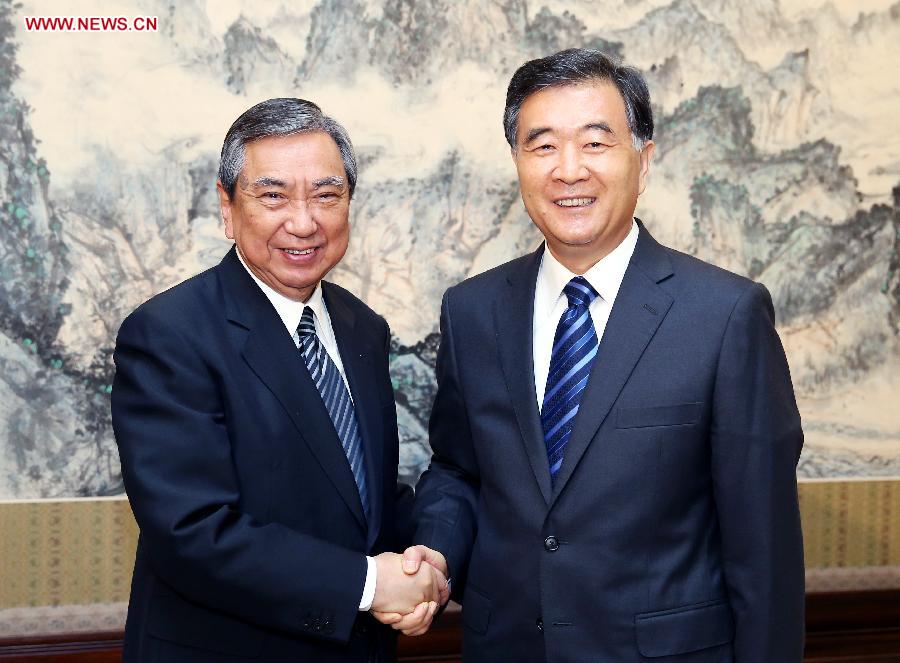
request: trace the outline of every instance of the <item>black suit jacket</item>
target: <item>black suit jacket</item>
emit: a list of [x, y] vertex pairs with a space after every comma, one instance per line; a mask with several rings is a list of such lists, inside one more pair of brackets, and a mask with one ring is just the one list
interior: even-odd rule
[[366, 573], [365, 555], [402, 547], [409, 538], [410, 491], [397, 488], [398, 444], [394, 398], [388, 371], [389, 330], [385, 321], [344, 289], [323, 281], [322, 289], [354, 400], [363, 441], [372, 517], [366, 524], [356, 485], [333, 425], [300, 354], [272, 305], [247, 273], [232, 249], [219, 265], [144, 303], [122, 323], [115, 350], [117, 371], [112, 394], [112, 414], [126, 489], [140, 532], [126, 632], [124, 662], [191, 662], [240, 660], [342, 662], [368, 661], [373, 648], [390, 661], [395, 641], [389, 630], [357, 612]]
[[795, 470], [802, 443], [801, 428], [784, 353], [775, 331], [771, 299], [762, 286], [660, 245], [641, 227], [638, 242], [610, 315], [555, 486], [551, 484], [534, 386], [532, 339], [533, 298], [542, 249], [464, 282], [445, 293], [441, 317], [442, 340], [437, 362], [438, 390], [429, 427], [434, 456], [417, 489], [418, 541], [446, 554], [455, 591], [463, 606], [465, 662], [529, 661], [627, 663], [641, 661], [790, 663], [802, 660], [804, 573]]

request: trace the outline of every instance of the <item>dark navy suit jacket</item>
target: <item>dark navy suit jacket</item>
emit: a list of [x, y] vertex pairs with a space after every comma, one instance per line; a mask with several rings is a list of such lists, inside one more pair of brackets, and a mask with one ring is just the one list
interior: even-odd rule
[[556, 483], [552, 486], [535, 393], [532, 352], [532, 316], [535, 285], [543, 248], [448, 289], [442, 304], [437, 394], [429, 427], [434, 456], [416, 491], [417, 541], [441, 550], [448, 559], [455, 594], [463, 604], [465, 662], [567, 662], [800, 663], [803, 648], [804, 570], [795, 471], [803, 437], [786, 360], [774, 327], [772, 300], [762, 286], [662, 246], [642, 228], [606, 327]]
[[125, 320], [118, 335], [115, 356], [117, 371], [112, 394], [112, 414], [126, 489], [140, 532], [125, 639], [124, 662], [274, 661], [364, 662], [374, 648], [391, 661], [395, 641], [390, 630], [357, 611], [366, 573], [365, 555], [400, 548], [408, 541], [411, 492], [397, 487], [398, 444], [394, 398], [388, 372], [389, 331], [386, 322], [348, 292], [324, 281], [322, 287], [356, 409], [363, 440], [372, 516], [366, 524], [354, 479], [333, 425], [302, 358], [274, 308], [237, 259], [233, 248], [219, 265], [146, 302]]

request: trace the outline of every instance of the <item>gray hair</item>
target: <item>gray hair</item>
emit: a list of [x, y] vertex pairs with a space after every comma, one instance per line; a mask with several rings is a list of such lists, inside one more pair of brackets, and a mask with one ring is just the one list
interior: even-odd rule
[[316, 104], [299, 98], [275, 98], [258, 103], [239, 116], [228, 130], [222, 148], [218, 173], [218, 178], [230, 199], [234, 196], [238, 176], [245, 163], [245, 145], [253, 141], [270, 136], [284, 136], [302, 133], [325, 132], [334, 140], [340, 152], [348, 183], [349, 195], [352, 199], [357, 179], [357, 162], [350, 138], [345, 128], [334, 119], [324, 114]]
[[617, 87], [624, 101], [626, 116], [635, 149], [640, 151], [648, 140], [652, 139], [654, 126], [648, 88], [642, 74], [636, 69], [616, 62], [602, 52], [590, 49], [567, 49], [546, 57], [526, 62], [515, 72], [508, 87], [503, 122], [506, 139], [512, 149], [516, 148], [518, 122], [521, 106], [529, 96], [544, 89], [595, 81], [609, 81]]

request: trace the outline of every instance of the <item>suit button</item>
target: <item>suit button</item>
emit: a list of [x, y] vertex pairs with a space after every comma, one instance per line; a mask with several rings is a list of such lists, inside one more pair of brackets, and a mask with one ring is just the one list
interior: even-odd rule
[[543, 631], [543, 622], [540, 618], [536, 620], [536, 626], [539, 631]]
[[545, 549], [549, 552], [555, 552], [559, 547], [559, 542], [555, 536], [549, 536], [544, 540], [544, 545]]

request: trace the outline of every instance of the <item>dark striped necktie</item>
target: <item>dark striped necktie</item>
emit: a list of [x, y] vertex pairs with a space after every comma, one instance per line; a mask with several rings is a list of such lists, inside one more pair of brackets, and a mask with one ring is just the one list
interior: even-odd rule
[[362, 443], [354, 406], [339, 370], [326, 351], [316, 333], [314, 312], [310, 306], [305, 306], [298, 328], [298, 334], [302, 353], [310, 374], [322, 398], [342, 445], [358, 489], [363, 510], [367, 520], [369, 519], [369, 505]]
[[590, 304], [598, 294], [584, 277], [578, 276], [567, 283], [563, 291], [568, 300], [568, 306], [561, 316], [555, 335], [541, 413], [541, 421], [549, 460], [551, 479], [555, 480], [563, 461], [565, 448], [568, 443], [584, 389], [587, 384], [591, 368], [598, 351], [598, 340], [589, 309]]

